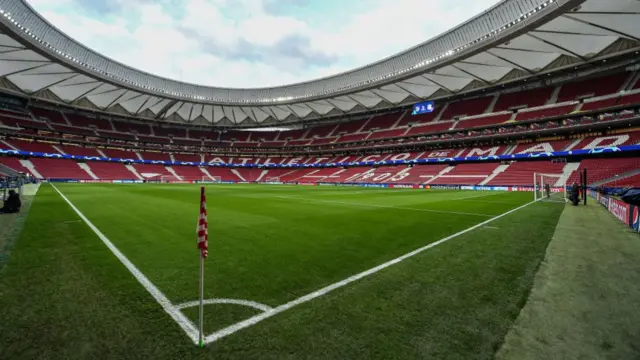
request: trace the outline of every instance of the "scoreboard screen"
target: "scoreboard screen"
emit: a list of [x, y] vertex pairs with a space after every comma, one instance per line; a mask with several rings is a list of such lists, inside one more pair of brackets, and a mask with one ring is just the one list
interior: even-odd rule
[[430, 113], [434, 111], [434, 102], [432, 101], [427, 101], [429, 102], [425, 102], [414, 104], [413, 106], [412, 115], [417, 115], [426, 113]]

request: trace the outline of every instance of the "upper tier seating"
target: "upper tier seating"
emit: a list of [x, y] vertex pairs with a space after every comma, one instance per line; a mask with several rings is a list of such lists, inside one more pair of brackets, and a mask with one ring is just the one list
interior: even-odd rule
[[362, 128], [368, 120], [369, 119], [361, 119], [363, 120], [359, 120], [351, 121], [339, 124], [337, 128], [335, 129], [333, 133], [335, 135], [343, 133], [354, 133], [359, 132], [360, 128]]
[[467, 116], [476, 115], [484, 113], [492, 102], [493, 97], [484, 97], [482, 98], [472, 99], [468, 99], [455, 102], [449, 104], [442, 114], [441, 119], [446, 120], [450, 120], [458, 116]]
[[189, 138], [194, 139], [200, 139], [205, 138], [213, 140], [218, 140], [219, 138], [219, 134], [218, 132], [210, 131], [197, 130], [189, 129], [188, 132]]
[[405, 126], [413, 123], [418, 124], [428, 123], [434, 121], [441, 109], [436, 105], [434, 111], [430, 113], [421, 114], [417, 115], [412, 115], [410, 111], [404, 116], [396, 126], [398, 127]]
[[98, 149], [93, 148], [77, 146], [67, 145], [69, 146], [61, 145], [56, 146], [66, 154], [70, 155], [83, 156], [98, 157], [102, 157], [97, 150]]
[[5, 125], [13, 127], [30, 128], [49, 130], [49, 128], [45, 122], [39, 121], [34, 121], [29, 119], [23, 118], [11, 117], [4, 115], [0, 117], [0, 122]]
[[251, 132], [245, 131], [237, 131], [229, 130], [231, 131], [224, 132], [221, 134], [220, 139], [222, 141], [248, 141], [249, 137], [251, 134]]
[[466, 129], [476, 127], [486, 126], [491, 125], [503, 123], [508, 121], [512, 117], [513, 113], [508, 113], [506, 114], [496, 114], [488, 115], [472, 119], [459, 121], [455, 127], [455, 129]]
[[528, 111], [519, 111], [516, 116], [515, 120], [519, 121], [539, 119], [541, 118], [557, 116], [569, 114], [571, 112], [575, 109], [576, 105], [563, 105], [561, 106], [556, 106], [538, 110]]
[[139, 159], [136, 153], [135, 152], [116, 149], [104, 149], [102, 150], [105, 155], [110, 158], [131, 159]]
[[372, 117], [366, 124], [362, 129], [362, 131], [368, 131], [374, 129], [387, 129], [392, 127], [398, 120], [402, 113], [393, 113]]
[[297, 129], [299, 130], [282, 131], [278, 137], [279, 140], [297, 140], [302, 139], [303, 135], [309, 130], [305, 129]]
[[50, 110], [42, 108], [32, 108], [31, 111], [35, 118], [40, 119], [44, 118], [53, 123], [63, 124], [67, 124], [67, 122], [59, 111], [55, 110]]
[[185, 154], [181, 154], [176, 153], [174, 156], [175, 161], [192, 162], [201, 162], [201, 156], [199, 155]]
[[89, 127], [93, 126], [99, 129], [105, 130], [112, 131], [113, 129], [108, 119], [89, 118], [81, 115], [71, 113], [67, 113], [66, 116], [69, 121], [73, 126], [80, 127]]
[[636, 132], [625, 133], [608, 135], [606, 136], [598, 136], [588, 137], [584, 139], [574, 146], [571, 150], [580, 150], [598, 148], [615, 146], [634, 145], [640, 143], [640, 132], [636, 131]]
[[187, 133], [186, 129], [172, 127], [168, 127], [154, 126], [153, 129], [155, 136], [166, 137], [172, 136], [174, 137], [185, 138], [187, 137]]
[[370, 135], [367, 133], [362, 133], [358, 134], [352, 134], [341, 136], [337, 142], [341, 143], [352, 142], [361, 141], [368, 137]]
[[511, 153], [514, 154], [520, 154], [540, 152], [546, 152], [561, 151], [565, 149], [572, 141], [568, 140], [558, 140], [554, 141], [550, 141], [534, 143], [521, 144], [517, 145]]
[[52, 127], [57, 131], [67, 134], [76, 134], [86, 136], [96, 136], [96, 133], [91, 128], [85, 127], [74, 127], [66, 125], [58, 124], [51, 124]]
[[557, 103], [576, 100], [580, 97], [589, 96], [601, 96], [618, 92], [621, 88], [623, 84], [630, 74], [629, 72], [617, 74], [593, 79], [588, 79], [580, 81], [563, 84], [558, 95]]
[[493, 109], [494, 112], [499, 112], [515, 108], [529, 107], [530, 108], [545, 105], [546, 103], [551, 97], [553, 91], [553, 87], [542, 88], [530, 90], [510, 93], [500, 95]]
[[139, 154], [141, 155], [144, 160], [159, 161], [171, 161], [170, 155], [166, 153], [148, 152], [140, 151]]
[[436, 123], [428, 123], [424, 125], [415, 126], [411, 127], [405, 135], [407, 136], [424, 134], [437, 132], [449, 130], [449, 128], [453, 126], [455, 122], [438, 122]]
[[614, 98], [602, 99], [604, 100], [590, 101], [585, 101], [585, 102], [581, 108], [580, 111], [585, 111], [583, 112], [608, 108], [617, 105], [619, 99], [616, 97], [612, 97]]
[[264, 131], [260, 132], [256, 131], [252, 132], [251, 139], [251, 141], [274, 141], [278, 135], [280, 133], [276, 131]]
[[[327, 125], [315, 127], [311, 128], [305, 137], [307, 139], [319, 138], [323, 138], [329, 136], [331, 133], [338, 134], [334, 131], [338, 126], [334, 124], [330, 124], [332, 125]], [[288, 138], [291, 135], [287, 135]]]
[[6, 141], [15, 147], [23, 151], [32, 152], [53, 153], [58, 154], [59, 152], [49, 144], [43, 143], [31, 142], [19, 140], [9, 140], [11, 141]]
[[373, 132], [366, 140], [383, 139], [403, 136], [407, 131], [409, 129], [403, 128], [399, 129], [383, 130]]
[[146, 124], [132, 123], [128, 122], [112, 121], [115, 128], [119, 132], [130, 134], [131, 133], [135, 133], [139, 135], [151, 135], [151, 130], [150, 125]]

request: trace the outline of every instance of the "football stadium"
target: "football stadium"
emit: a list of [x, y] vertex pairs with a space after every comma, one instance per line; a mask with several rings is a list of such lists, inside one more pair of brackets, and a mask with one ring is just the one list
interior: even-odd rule
[[[426, 36], [394, 55], [320, 77], [274, 86], [213, 86], [156, 74], [154, 61], [136, 67], [113, 58], [58, 27], [51, 12], [38, 9], [55, 1], [0, 0], [0, 253], [0, 359], [619, 359], [640, 358], [640, 2], [636, 0], [502, 0]], [[320, 62], [319, 55], [309, 50], [287, 54]], [[290, 8], [296, 2], [256, 1]]]

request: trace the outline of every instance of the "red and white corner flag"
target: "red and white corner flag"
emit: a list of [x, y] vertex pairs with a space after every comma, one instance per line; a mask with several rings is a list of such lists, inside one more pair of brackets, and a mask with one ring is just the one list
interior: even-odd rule
[[199, 343], [200, 347], [204, 347], [203, 321], [204, 291], [204, 260], [208, 254], [208, 227], [207, 218], [206, 201], [205, 188], [203, 185], [201, 188], [200, 204], [199, 217], [198, 216], [197, 231], [198, 241], [197, 245], [200, 250], [200, 295], [199, 318]]
[[201, 257], [206, 258], [208, 254], [208, 225], [207, 218], [206, 201], [205, 188], [203, 185], [201, 188], [200, 209], [197, 228], [198, 242], [198, 247], [201, 251]]

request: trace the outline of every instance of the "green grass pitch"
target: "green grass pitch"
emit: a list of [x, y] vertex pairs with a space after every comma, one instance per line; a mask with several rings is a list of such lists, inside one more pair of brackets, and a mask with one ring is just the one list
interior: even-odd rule
[[[39, 191], [24, 228], [0, 277], [0, 358], [120, 359], [128, 358], [303, 359], [391, 358], [491, 359], [527, 297], [535, 273], [564, 205], [552, 203], [531, 204], [358, 280], [299, 304], [211, 343], [200, 350], [171, 317], [124, 266], [51, 185], [44, 185]], [[250, 301], [276, 308], [533, 201], [533, 193], [469, 192], [465, 191], [250, 185], [211, 185], [207, 187], [210, 243], [205, 276], [205, 299], [233, 299]], [[199, 264], [195, 233], [199, 202], [199, 187], [194, 185], [136, 184], [61, 184], [55, 186], [174, 305], [197, 300]], [[264, 312], [257, 308], [233, 304], [205, 305], [205, 332], [211, 334]], [[180, 313], [196, 323], [197, 307], [186, 307]]]

